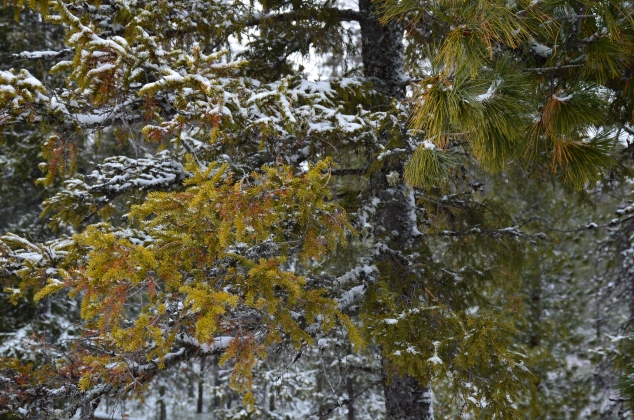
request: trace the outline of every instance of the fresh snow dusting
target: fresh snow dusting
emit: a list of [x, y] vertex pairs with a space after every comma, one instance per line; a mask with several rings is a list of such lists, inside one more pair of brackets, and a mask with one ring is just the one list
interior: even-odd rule
[[551, 56], [553, 52], [552, 48], [545, 45], [541, 44], [534, 40], [533, 41], [531, 50], [536, 54], [544, 58], [547, 58]]

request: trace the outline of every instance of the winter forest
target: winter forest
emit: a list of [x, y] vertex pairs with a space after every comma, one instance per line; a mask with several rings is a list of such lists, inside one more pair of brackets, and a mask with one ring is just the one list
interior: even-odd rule
[[628, 419], [634, 415], [634, 2], [627, 0], [4, 0], [0, 5], [0, 419], [418, 420], [465, 419]]

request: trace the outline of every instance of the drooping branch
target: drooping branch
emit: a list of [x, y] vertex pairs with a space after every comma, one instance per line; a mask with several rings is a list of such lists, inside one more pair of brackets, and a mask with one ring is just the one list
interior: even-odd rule
[[[210, 344], [201, 344], [185, 334], [177, 334], [177, 347], [171, 352], [166, 354], [161, 361], [154, 359], [142, 364], [127, 359], [124, 363], [128, 366], [127, 372], [134, 378], [132, 382], [111, 383], [104, 381], [83, 392], [76, 383], [67, 383], [60, 387], [54, 387], [50, 388], [43, 384], [31, 389], [21, 387], [21, 391], [31, 396], [30, 401], [41, 410], [37, 413], [24, 407], [24, 401], [19, 401], [14, 400], [9, 403], [0, 404], [0, 412], [8, 410], [24, 418], [32, 419], [39, 418], [43, 419], [58, 418], [61, 410], [53, 408], [55, 401], [63, 400], [70, 403], [64, 410], [70, 416], [80, 411], [80, 419], [92, 419], [101, 399], [105, 396], [121, 391], [126, 392], [131, 391], [130, 386], [140, 383], [148, 383], [159, 371], [175, 366], [184, 361], [195, 359], [207, 355], [223, 353], [235, 337], [218, 337]], [[5, 385], [0, 387], [0, 398], [10, 396], [14, 389], [11, 385], [15, 383], [7, 372], [2, 372], [0, 380]], [[119, 368], [119, 363], [112, 363], [105, 368], [112, 373]], [[80, 376], [73, 376], [76, 381]], [[11, 397], [6, 400], [11, 401]]]

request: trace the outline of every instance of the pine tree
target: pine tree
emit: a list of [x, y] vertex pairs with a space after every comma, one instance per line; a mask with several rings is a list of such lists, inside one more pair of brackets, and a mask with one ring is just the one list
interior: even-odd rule
[[[64, 81], [40, 80], [25, 68], [0, 72], [0, 124], [6, 132], [19, 124], [34, 124], [47, 136], [42, 143], [44, 186], [63, 181], [63, 189], [42, 204], [53, 229], [74, 231], [40, 244], [9, 232], [1, 238], [0, 257], [6, 289], [15, 300], [28, 295], [37, 301], [66, 293], [81, 300], [81, 332], [39, 346], [33, 363], [5, 357], [1, 367], [0, 408], [26, 418], [56, 418], [76, 414], [89, 419], [106, 398], [140, 396], [163, 370], [214, 355], [230, 372], [230, 383], [249, 411], [262, 405], [252, 387], [260, 364], [278, 347], [299, 356], [314, 344], [346, 341], [358, 351], [375, 348], [380, 353], [387, 419], [433, 419], [433, 388], [439, 383], [459, 408], [484, 418], [517, 418], [534, 382], [521, 347], [512, 338], [524, 319], [518, 309], [529, 249], [545, 237], [496, 200], [483, 176], [512, 168], [525, 171], [533, 182], [555, 181], [572, 191], [594, 186], [608, 175], [619, 176], [613, 156], [620, 132], [632, 130], [631, 70], [634, 47], [631, 4], [622, 1], [570, 2], [469, 3], [359, 0], [358, 9], [338, 7], [334, 1], [278, 2], [46, 1], [33, 1], [27, 6], [65, 29], [67, 49], [51, 52], [25, 52], [12, 59], [55, 58], [50, 72]], [[344, 76], [309, 82], [295, 59], [311, 54], [334, 56], [349, 68]], [[114, 140], [147, 156], [107, 156], [88, 173], [78, 157], [86, 145]], [[341, 22], [359, 22], [361, 66], [354, 66], [355, 32]], [[314, 414], [323, 416], [350, 402], [351, 395]]]

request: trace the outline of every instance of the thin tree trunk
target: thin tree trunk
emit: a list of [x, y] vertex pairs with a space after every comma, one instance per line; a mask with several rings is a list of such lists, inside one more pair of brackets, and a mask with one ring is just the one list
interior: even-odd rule
[[165, 386], [160, 386], [159, 391], [160, 398], [159, 403], [159, 420], [165, 420], [167, 419], [166, 412], [166, 406], [164, 401], [163, 398], [165, 394]]
[[[401, 22], [394, 21], [382, 26], [377, 17], [371, 0], [359, 0], [359, 10], [367, 16], [361, 21], [362, 53], [364, 76], [374, 80], [377, 88], [387, 95], [399, 99], [404, 98], [404, 90], [402, 86], [404, 75], [403, 40], [404, 29]], [[376, 227], [389, 236], [388, 245], [393, 249], [402, 249], [414, 240], [415, 224], [409, 216], [411, 211], [408, 200], [409, 190], [401, 181], [395, 186], [389, 186], [385, 175], [391, 171], [396, 171], [402, 175], [404, 162], [392, 162], [389, 167], [384, 167], [382, 173], [375, 175], [371, 181], [371, 187], [375, 195], [381, 199], [382, 206], [376, 216]], [[407, 375], [403, 376], [393, 372], [388, 361], [384, 359], [383, 366], [386, 371], [384, 387], [386, 403], [386, 420], [433, 420], [433, 411], [431, 393], [430, 389], [422, 385], [415, 379]]]
[[[533, 321], [537, 323], [541, 322], [542, 315], [541, 290], [541, 280], [538, 276], [536, 287], [532, 290], [530, 295], [531, 303], [531, 310]], [[540, 327], [536, 328], [533, 328], [531, 332], [529, 345], [532, 348], [539, 346], [541, 344]]]
[[197, 407], [197, 411], [198, 415], [203, 413], [203, 398], [204, 384], [202, 380], [198, 382], [198, 394]]
[[41, 316], [45, 316], [47, 317], [51, 315], [51, 305], [50, 298], [51, 297], [47, 296], [45, 297], [39, 301], [38, 308], [38, 314]]
[[195, 397], [194, 384], [194, 376], [193, 366], [189, 363], [188, 362], [187, 369], [187, 392], [188, 400], [192, 401]]
[[217, 393], [217, 389], [220, 385], [220, 381], [218, 367], [218, 361], [216, 358], [211, 365], [212, 372], [213, 382], [215, 388], [214, 391], [214, 395], [211, 401], [211, 410], [213, 414], [219, 408], [221, 403], [220, 398]]
[[205, 359], [205, 357], [202, 357], [200, 361], [199, 375], [198, 390], [197, 411], [198, 415], [203, 413], [203, 395], [204, 387], [203, 374]]
[[348, 398], [347, 409], [348, 407], [347, 420], [355, 420], [355, 416], [354, 401], [353, 397], [354, 393], [354, 385], [353, 380], [350, 373], [347, 378], [347, 383], [346, 383]]

